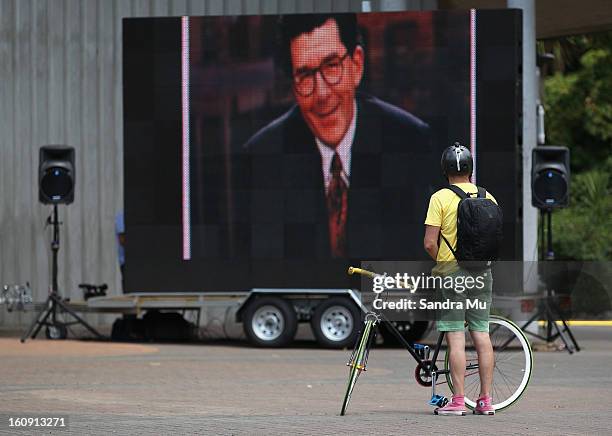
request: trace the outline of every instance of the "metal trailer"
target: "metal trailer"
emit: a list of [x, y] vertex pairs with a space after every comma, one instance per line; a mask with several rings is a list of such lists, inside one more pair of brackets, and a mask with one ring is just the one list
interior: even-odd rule
[[[118, 313], [123, 315], [114, 322], [112, 337], [119, 339], [137, 336], [138, 330], [143, 328], [141, 321], [151, 314], [163, 313], [167, 316], [154, 318], [154, 327], [162, 331], [172, 331], [170, 324], [177, 315], [190, 319], [192, 325], [205, 336], [212, 325], [221, 329], [224, 337], [230, 337], [226, 330], [240, 331], [240, 324], [248, 340], [254, 345], [262, 347], [282, 347], [290, 344], [294, 339], [299, 323], [309, 323], [316, 341], [322, 346], [328, 348], [343, 348], [353, 346], [358, 334], [364, 309], [359, 291], [351, 289], [271, 289], [257, 288], [247, 292], [133, 293], [116, 296], [91, 297], [86, 301], [69, 303], [72, 309], [79, 312]], [[395, 324], [407, 340], [414, 341], [424, 336], [428, 326], [428, 322], [405, 322]], [[394, 338], [385, 330], [381, 330], [382, 336], [387, 343], [394, 342]]]

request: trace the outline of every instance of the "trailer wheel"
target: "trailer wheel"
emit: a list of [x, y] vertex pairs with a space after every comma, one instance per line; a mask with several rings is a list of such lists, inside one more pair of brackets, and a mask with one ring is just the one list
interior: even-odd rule
[[246, 334], [250, 342], [255, 345], [263, 347], [281, 347], [290, 343], [293, 339], [297, 330], [297, 316], [293, 307], [285, 300], [275, 297], [263, 297], [252, 300], [245, 309], [243, 317], [243, 326]]
[[127, 321], [123, 318], [117, 318], [113, 323], [111, 333], [111, 341], [124, 341], [128, 339], [127, 326]]
[[352, 301], [347, 298], [339, 297], [333, 297], [320, 303], [315, 310], [311, 322], [311, 328], [319, 344], [328, 348], [339, 348], [352, 347], [355, 343], [361, 319], [359, 308]]

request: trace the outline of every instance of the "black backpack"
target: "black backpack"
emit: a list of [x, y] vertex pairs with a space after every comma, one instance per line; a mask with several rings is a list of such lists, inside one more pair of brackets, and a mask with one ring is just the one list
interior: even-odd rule
[[501, 208], [494, 202], [486, 197], [486, 192], [484, 188], [478, 187], [478, 192], [475, 196], [466, 193], [457, 186], [451, 185], [447, 187], [461, 198], [457, 210], [457, 247], [453, 249], [446, 238], [439, 233], [457, 260], [461, 267], [471, 270], [480, 270], [490, 267], [493, 261], [497, 260], [503, 236], [502, 232], [503, 222], [503, 216]]

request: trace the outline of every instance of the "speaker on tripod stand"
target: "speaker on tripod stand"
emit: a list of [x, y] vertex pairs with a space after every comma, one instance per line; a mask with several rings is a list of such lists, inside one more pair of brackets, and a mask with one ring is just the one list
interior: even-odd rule
[[[47, 327], [45, 332], [48, 339], [65, 339], [67, 335], [67, 326], [74, 324], [81, 324], [100, 339], [104, 338], [100, 334], [69, 307], [59, 294], [58, 277], [58, 253], [60, 246], [60, 239], [58, 209], [58, 204], [71, 204], [74, 200], [75, 176], [75, 168], [74, 164], [75, 152], [73, 147], [52, 145], [40, 147], [39, 174], [39, 202], [53, 206], [53, 210], [46, 222], [53, 227], [53, 236], [51, 244], [52, 256], [52, 273], [50, 293], [42, 308], [28, 329], [21, 338], [22, 343], [28, 338], [35, 338], [43, 326]], [[62, 321], [58, 315], [66, 314], [72, 317], [75, 321], [68, 322]]]
[[[570, 155], [568, 147], [558, 146], [538, 146], [533, 149], [532, 160], [532, 190], [532, 205], [540, 210], [540, 246], [542, 250], [540, 261], [551, 261], [555, 259], [552, 242], [552, 210], [569, 206], [570, 172]], [[568, 352], [581, 351], [579, 346], [558, 303], [551, 285], [547, 283], [546, 296], [541, 300], [536, 314], [523, 325], [522, 329], [532, 335], [549, 343], [554, 342], [557, 338], [561, 338]], [[531, 323], [538, 320], [544, 320], [546, 324], [546, 336], [541, 335], [530, 332], [526, 329]], [[563, 328], [558, 325], [556, 321], [561, 321]], [[544, 236], [546, 226], [546, 239]]]

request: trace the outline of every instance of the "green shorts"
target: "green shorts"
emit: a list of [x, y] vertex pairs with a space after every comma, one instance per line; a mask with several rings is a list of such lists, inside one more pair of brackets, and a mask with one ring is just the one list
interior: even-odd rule
[[447, 281], [449, 276], [458, 284], [466, 284], [450, 288], [445, 287], [438, 290], [439, 301], [447, 304], [437, 312], [437, 329], [442, 332], [455, 331], [463, 331], [466, 323], [470, 331], [488, 332], [492, 290], [492, 277], [490, 269], [476, 272], [472, 272], [460, 269], [444, 277]]

